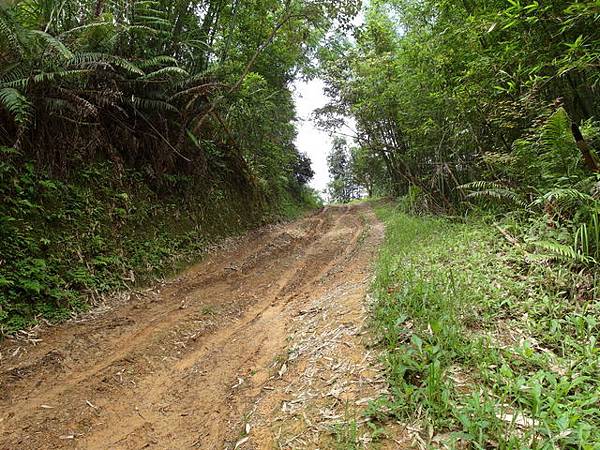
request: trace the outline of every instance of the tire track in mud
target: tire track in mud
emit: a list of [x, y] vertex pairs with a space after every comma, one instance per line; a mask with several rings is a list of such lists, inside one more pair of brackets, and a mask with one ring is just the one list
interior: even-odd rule
[[[0, 449], [75, 448], [232, 448], [240, 436], [246, 414], [281, 368], [278, 358], [286, 352], [292, 321], [307, 302], [336, 289], [350, 271], [366, 272], [380, 235], [364, 246], [365, 237], [376, 220], [368, 205], [341, 207], [330, 207], [296, 222], [249, 234], [231, 249], [212, 255], [169, 284], [114, 308], [97, 318], [52, 328], [41, 336], [42, 341], [0, 361]], [[19, 343], [6, 341], [0, 348], [3, 355], [12, 354]], [[258, 448], [273, 448], [268, 439], [252, 444]]]

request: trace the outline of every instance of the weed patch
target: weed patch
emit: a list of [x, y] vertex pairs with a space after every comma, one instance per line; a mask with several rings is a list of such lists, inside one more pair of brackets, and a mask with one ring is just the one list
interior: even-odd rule
[[[600, 308], [595, 281], [590, 273], [575, 273], [556, 265], [527, 262], [523, 250], [505, 241], [496, 228], [482, 223], [457, 223], [441, 218], [409, 216], [388, 205], [378, 207], [377, 212], [386, 225], [386, 239], [380, 254], [374, 288], [377, 300], [373, 312], [375, 325], [386, 351], [385, 361], [392, 394], [390, 398], [379, 400], [375, 407], [420, 430], [418, 440], [427, 444], [470, 445], [476, 448], [597, 448], [600, 444], [600, 385], [599, 374], [600, 352], [596, 337], [599, 331]], [[584, 302], [577, 294], [576, 285], [587, 285], [589, 289]]]

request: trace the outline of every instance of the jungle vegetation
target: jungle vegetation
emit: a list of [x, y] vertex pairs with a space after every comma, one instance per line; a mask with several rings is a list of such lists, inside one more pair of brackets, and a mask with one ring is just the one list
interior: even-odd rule
[[[600, 257], [599, 185], [600, 159], [595, 151], [600, 145], [600, 74], [600, 5], [595, 1], [447, 0], [411, 0], [373, 1], [365, 12], [365, 24], [356, 31], [353, 38], [340, 34], [332, 35], [320, 50], [321, 70], [332, 102], [318, 112], [322, 125], [331, 130], [348, 130], [341, 125], [350, 117], [354, 118], [356, 131], [346, 147], [341, 153], [348, 162], [346, 172], [332, 181], [334, 199], [349, 200], [348, 194], [357, 184], [373, 195], [412, 196], [417, 209], [457, 213], [480, 207], [510, 213], [518, 221], [533, 221], [528, 237], [558, 257], [590, 263]], [[340, 144], [332, 153], [340, 161]]]
[[[392, 420], [411, 430], [417, 448], [596, 448], [600, 445], [598, 265], [600, 258], [600, 3], [596, 0], [371, 0], [363, 5], [357, 0], [13, 0], [0, 3], [0, 334], [10, 333], [44, 320], [62, 320], [106, 294], [167, 273], [196, 259], [211, 241], [283, 217], [291, 217], [319, 203], [306, 184], [313, 175], [309, 159], [295, 148], [295, 115], [290, 84], [300, 77], [320, 76], [325, 82], [330, 103], [316, 114], [321, 125], [337, 137], [328, 158], [332, 179], [328, 193], [333, 201], [348, 202], [364, 196], [395, 198], [396, 202], [375, 205], [387, 229], [374, 283], [373, 321], [383, 354], [390, 391], [368, 405], [369, 425], [383, 427]], [[346, 448], [360, 445], [359, 436], [343, 442]], [[363, 25], [354, 25], [362, 6]], [[356, 133], [347, 137], [349, 123]]]
[[0, 331], [14, 331], [38, 318], [61, 319], [108, 290], [121, 288], [151, 274], [156, 275], [173, 266], [173, 261], [195, 254], [214, 237], [239, 231], [279, 217], [289, 217], [317, 200], [305, 185], [313, 175], [309, 159], [295, 149], [295, 114], [290, 85], [300, 74], [309, 75], [316, 46], [330, 29], [345, 29], [359, 6], [355, 1], [307, 0], [16, 0], [0, 4]]
[[600, 2], [581, 0], [372, 0], [365, 11], [365, 23], [351, 36], [336, 34], [327, 36], [328, 43], [319, 50], [321, 73], [332, 101], [318, 112], [320, 123], [337, 137], [328, 160], [333, 178], [328, 191], [334, 201], [347, 202], [366, 194], [397, 198], [397, 202], [380, 204], [376, 209], [386, 225], [386, 239], [381, 250], [374, 287], [373, 323], [381, 340], [390, 392], [372, 404], [371, 414], [383, 421], [396, 420], [408, 430], [415, 448], [594, 449], [600, 445], [599, 373], [600, 291], [600, 158]]

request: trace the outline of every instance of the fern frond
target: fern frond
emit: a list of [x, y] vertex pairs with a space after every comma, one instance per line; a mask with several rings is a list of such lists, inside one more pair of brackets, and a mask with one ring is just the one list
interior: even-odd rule
[[136, 15], [136, 21], [139, 20], [146, 23], [146, 24], [159, 25], [166, 28], [171, 27], [171, 23], [166, 19], [161, 17], [142, 15]]
[[105, 90], [88, 92], [88, 95], [92, 97], [95, 104], [99, 106], [108, 107], [118, 107], [118, 105], [122, 100], [124, 94], [121, 90], [115, 89], [103, 89]]
[[97, 116], [99, 110], [93, 104], [84, 98], [67, 89], [60, 88], [59, 92], [64, 99], [68, 101], [74, 106], [77, 113], [85, 117], [93, 116]]
[[136, 108], [141, 110], [163, 112], [168, 111], [177, 113], [178, 109], [169, 103], [161, 100], [151, 99], [147, 98], [143, 98], [132, 96], [131, 98], [131, 102]]
[[112, 55], [107, 55], [110, 56], [108, 60], [111, 65], [122, 68], [123, 69], [131, 74], [144, 76], [144, 72], [131, 62], [123, 58]]
[[0, 82], [0, 88], [11, 88], [25, 90], [31, 81], [29, 77], [25, 77], [27, 78], [19, 78], [4, 82]]
[[497, 189], [502, 189], [505, 187], [498, 183], [485, 181], [475, 181], [469, 183], [463, 184], [458, 186], [459, 189], [466, 190], [476, 190]]
[[72, 28], [61, 33], [60, 37], [83, 31], [97, 28], [110, 27], [114, 27], [114, 23], [107, 21], [103, 21], [101, 22], [95, 22], [87, 24]]
[[64, 70], [53, 72], [44, 72], [37, 74], [30, 78], [30, 81], [33, 81], [35, 83], [41, 83], [50, 81], [54, 82], [55, 81], [64, 80], [70, 78], [75, 78], [80, 76], [89, 74], [89, 70], [81, 69], [79, 70]]
[[535, 203], [543, 203], [554, 202], [560, 204], [572, 204], [578, 202], [595, 202], [594, 198], [588, 194], [572, 188], [558, 188], [550, 191], [546, 193], [540, 198], [535, 201]]
[[155, 35], [162, 35], [164, 36], [169, 35], [169, 32], [164, 30], [160, 30], [149, 26], [136, 24], [137, 25], [129, 25], [123, 28], [125, 32], [138, 31], [148, 33]]
[[524, 207], [528, 204], [522, 199], [520, 195], [509, 189], [497, 183], [484, 181], [476, 181], [458, 186], [459, 189], [472, 191], [465, 196], [468, 198], [478, 198], [485, 197], [500, 200], [509, 201], [519, 206]]
[[199, 84], [203, 85], [209, 83], [211, 80], [210, 74], [214, 71], [209, 69], [193, 75], [185, 79], [180, 81], [173, 86], [177, 90], [181, 90], [193, 87]]
[[160, 78], [166, 75], [174, 76], [178, 77], [189, 76], [188, 72], [181, 68], [174, 66], [169, 67], [165, 67], [157, 70], [139, 78], [139, 80], [147, 80], [151, 79]]
[[467, 194], [466, 198], [479, 198], [484, 197], [491, 198], [499, 200], [506, 200], [516, 204], [524, 207], [528, 205], [515, 193], [509, 190], [505, 189], [497, 189], [495, 190], [487, 190], [475, 191]]
[[61, 57], [67, 60], [73, 58], [73, 53], [58, 39], [49, 34], [39, 30], [32, 30], [31, 33], [38, 37], [41, 40], [56, 51]]
[[16, 89], [7, 87], [0, 89], [0, 105], [8, 111], [13, 117], [16, 123], [20, 126], [22, 126], [28, 123], [30, 118], [32, 106], [31, 104], [23, 94]]
[[187, 95], [198, 93], [204, 93], [214, 89], [227, 87], [229, 86], [222, 83], [207, 83], [200, 85], [196, 86], [177, 92], [170, 97], [170, 100], [174, 100]]
[[136, 1], [135, 6], [138, 7], [146, 6], [155, 7], [160, 7], [160, 2], [156, 0], [142, 0], [137, 2]]
[[542, 128], [540, 137], [543, 144], [550, 149], [556, 146], [564, 140], [566, 135], [572, 141], [572, 137], [569, 132], [570, 126], [570, 119], [564, 108], [560, 108], [550, 116]]
[[591, 262], [592, 259], [590, 257], [583, 255], [575, 250], [572, 246], [567, 245], [554, 241], [536, 241], [532, 243], [536, 248], [544, 250], [549, 252], [555, 257], [566, 261], [577, 262]]
[[8, 43], [9, 50], [21, 57], [24, 53], [23, 47], [18, 37], [18, 25], [16, 22], [4, 8], [0, 8], [0, 39], [1, 39]]
[[92, 52], [81, 52], [74, 54], [73, 58], [68, 62], [70, 66], [82, 66], [91, 63], [103, 63], [108, 64], [107, 60], [111, 56], [104, 53]]
[[178, 64], [177, 60], [173, 57], [165, 55], [161, 55], [149, 59], [137, 62], [137, 65], [141, 70], [162, 65], [169, 64], [175, 66]]
[[57, 113], [61, 113], [67, 110], [73, 110], [73, 107], [71, 103], [62, 98], [44, 97], [42, 101], [47, 111]]
[[124, 69], [131, 74], [144, 76], [146, 74], [133, 63], [124, 58], [110, 54], [93, 52], [87, 52], [83, 53], [76, 53], [70, 61], [70, 65], [81, 67], [91, 64], [97, 63], [106, 64]]
[[27, 78], [27, 73], [25, 69], [21, 63], [17, 62], [7, 66], [0, 75], [0, 84], [9, 82], [24, 78]]
[[[143, 9], [143, 13], [148, 14], [152, 14], [154, 18], [155, 17], [161, 17], [167, 19], [169, 15], [166, 11], [158, 9], [156, 8], [160, 8], [160, 4], [156, 3], [155, 7], [150, 7]], [[135, 4], [138, 5], [138, 3]]]

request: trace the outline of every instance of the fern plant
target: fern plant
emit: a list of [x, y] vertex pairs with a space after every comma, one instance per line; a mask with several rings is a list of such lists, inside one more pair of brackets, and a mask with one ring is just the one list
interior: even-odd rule
[[[561, 259], [582, 264], [592, 264], [600, 260], [600, 248], [599, 221], [600, 201], [593, 187], [600, 181], [600, 177], [587, 175], [581, 163], [581, 157], [570, 130], [570, 120], [564, 109], [559, 108], [524, 138], [515, 142], [512, 157], [502, 159], [504, 165], [500, 170], [515, 188], [509, 189], [506, 184], [498, 181], [478, 181], [459, 186], [466, 191], [469, 199], [485, 199], [496, 202], [501, 201], [530, 216], [530, 223], [544, 223], [543, 227], [530, 227], [523, 233], [538, 235], [530, 238], [536, 249]], [[588, 121], [583, 128], [590, 139], [599, 132], [594, 123]], [[558, 229], [562, 231], [559, 235], [554, 231]]]
[[498, 182], [478, 181], [467, 183], [459, 186], [459, 189], [466, 191], [467, 193], [466, 197], [471, 199], [478, 198], [484, 198], [491, 199], [496, 201], [501, 200], [520, 207], [526, 207], [527, 203], [521, 194], [504, 186]]
[[11, 87], [0, 88], [0, 105], [6, 109], [14, 118], [15, 122], [20, 126], [25, 126], [29, 121], [31, 115], [32, 105], [22, 93], [16, 89]]

